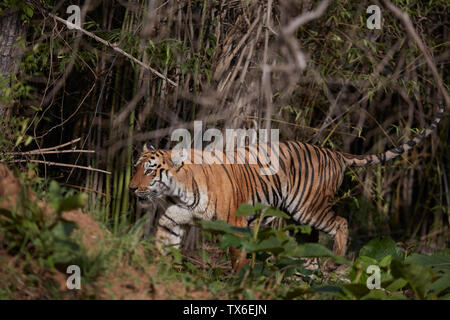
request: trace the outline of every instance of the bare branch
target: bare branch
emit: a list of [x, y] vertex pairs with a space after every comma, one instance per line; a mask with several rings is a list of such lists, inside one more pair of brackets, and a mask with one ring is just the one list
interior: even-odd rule
[[53, 162], [49, 161], [38, 160], [30, 159], [32, 160], [28, 160], [22, 159], [24, 160], [15, 160], [11, 162], [27, 162], [38, 163], [47, 165], [52, 166], [52, 165], [56, 166], [67, 167], [82, 169], [90, 171], [94, 171], [107, 174], [111, 174], [111, 172], [95, 168], [93, 168], [89, 166], [83, 166], [70, 164]]
[[53, 154], [72, 153], [95, 153], [95, 150], [53, 150], [47, 151], [33, 150], [35, 151], [21, 152], [13, 152], [8, 154], [15, 155], [30, 155], [49, 154]]
[[388, 0], [382, 0], [386, 6], [402, 23], [406, 29], [407, 32], [412, 39], [417, 45], [424, 55], [427, 63], [439, 88], [439, 89], [445, 100], [446, 106], [450, 106], [450, 98], [436, 67], [436, 65], [427, 48], [419, 36], [412, 23], [407, 13], [403, 11], [397, 7]]
[[165, 80], [173, 86], [176, 87], [177, 85], [175, 82], [169, 79], [159, 72], [148, 65], [142, 62], [117, 46], [104, 39], [99, 37], [92, 33], [78, 26], [51, 13], [46, 13], [51, 17], [60, 22], [75, 29], [80, 31], [86, 35], [103, 44], [111, 48], [115, 51], [123, 55], [141, 66], [150, 71], [159, 77]]
[[82, 138], [77, 138], [75, 139], [70, 141], [62, 144], [60, 145], [55, 146], [47, 148], [33, 150], [28, 152], [34, 152], [39, 153], [44, 151], [53, 150], [59, 149], [69, 145], [72, 144], [74, 144], [80, 141], [81, 139]]
[[329, 3], [329, 0], [323, 0], [317, 7], [315, 10], [304, 13], [292, 20], [289, 24], [289, 25], [284, 28], [283, 31], [284, 34], [291, 34], [295, 32], [299, 27], [313, 20], [318, 18], [323, 15], [323, 14], [327, 8]]

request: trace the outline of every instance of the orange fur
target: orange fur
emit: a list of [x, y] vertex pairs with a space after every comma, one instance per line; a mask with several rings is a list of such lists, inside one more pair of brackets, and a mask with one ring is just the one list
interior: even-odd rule
[[[290, 141], [280, 143], [278, 151], [269, 147], [269, 154], [278, 153], [279, 167], [274, 175], [262, 175], [260, 170], [264, 167], [257, 146], [248, 146], [236, 149], [231, 154], [204, 152], [192, 149], [186, 154], [179, 150], [149, 150], [145, 145], [130, 185], [140, 200], [151, 201], [156, 198], [170, 197], [174, 202], [160, 218], [157, 235], [164, 243], [179, 246], [184, 232], [182, 225], [192, 223], [196, 219], [219, 219], [240, 227], [251, 226], [252, 220], [245, 217], [237, 217], [233, 214], [242, 203], [252, 204], [259, 202], [276, 207], [288, 213], [297, 223], [309, 225], [327, 233], [334, 238], [333, 251], [339, 255], [345, 255], [348, 237], [348, 228], [346, 219], [336, 216], [332, 209], [334, 195], [341, 183], [347, 166], [361, 166], [377, 164], [396, 157], [419, 143], [435, 129], [443, 116], [445, 106], [441, 105], [439, 111], [431, 125], [421, 134], [404, 144], [380, 154], [359, 156], [339, 152], [300, 142]], [[233, 248], [230, 252], [234, 270], [239, 268], [246, 262], [245, 254]], [[243, 159], [247, 160], [242, 164], [236, 163], [237, 159]], [[198, 165], [196, 159], [202, 160]]]

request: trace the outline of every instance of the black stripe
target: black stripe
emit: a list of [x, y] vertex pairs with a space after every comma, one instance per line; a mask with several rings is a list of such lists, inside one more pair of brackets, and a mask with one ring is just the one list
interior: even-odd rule
[[244, 177], [249, 181], [250, 190], [249, 194], [251, 195], [252, 199], [252, 204], [256, 203], [255, 202], [255, 196], [257, 193], [256, 184], [256, 180], [255, 182], [254, 177], [250, 166], [246, 166], [246, 164], [243, 168], [244, 173]]
[[214, 207], [214, 212], [213, 221], [216, 220], [217, 216], [217, 198], [216, 196]]
[[401, 154], [405, 151], [403, 147], [404, 146], [399, 146], [395, 148], [390, 150], [390, 151], [394, 153]]
[[[321, 186], [326, 183], [324, 182], [332, 177], [335, 178], [338, 176], [331, 176], [325, 172], [325, 168], [335, 167], [336, 165], [332, 160], [334, 159], [327, 159], [325, 153], [320, 148], [316, 147], [316, 151], [319, 161], [319, 165], [317, 175], [319, 176], [319, 180], [318, 185]], [[323, 202], [327, 200], [326, 195], [319, 191], [315, 195], [311, 202], [312, 206], [310, 208], [311, 212], [316, 213], [318, 208], [322, 206]], [[320, 165], [321, 161], [322, 151], [324, 157], [323, 166]], [[311, 215], [308, 223], [314, 218], [315, 214]], [[322, 198], [324, 201], [320, 201]]]
[[[295, 213], [298, 209], [300, 205], [306, 202], [310, 195], [314, 185], [314, 165], [312, 161], [312, 157], [309, 148], [305, 145], [306, 154], [304, 151], [305, 163], [305, 169], [306, 167], [305, 174], [306, 178], [300, 199], [298, 201], [293, 211]], [[311, 169], [311, 174], [309, 175], [308, 169], [308, 165], [307, 160], [309, 160], [309, 162]], [[306, 198], [305, 195], [305, 190], [307, 190], [306, 194]], [[307, 154], [307, 158], [306, 160], [306, 156]], [[304, 201], [302, 200], [305, 199]], [[309, 211], [304, 211], [307, 212]]]
[[318, 216], [318, 220], [317, 218], [315, 225], [314, 226], [318, 228], [319, 228], [325, 218], [330, 211], [330, 209], [329, 208], [325, 208]]
[[178, 225], [178, 224], [179, 223], [174, 220], [169, 216], [165, 213], [161, 214], [175, 224]]
[[[294, 163], [296, 159], [294, 158], [290, 143], [289, 141], [288, 144], [290, 154], [291, 174], [294, 178], [292, 186], [292, 190], [288, 190], [288, 195], [286, 196], [292, 196], [292, 198], [288, 205], [286, 202], [286, 208], [289, 209], [289, 208], [292, 204], [297, 196], [300, 190], [301, 178], [302, 169], [301, 164], [302, 163], [301, 158], [299, 151], [295, 145], [294, 147], [294, 151], [297, 157], [297, 162], [299, 167], [298, 170], [299, 171], [295, 170], [295, 165]], [[307, 167], [305, 162], [306, 170], [306, 175], [307, 173]], [[289, 210], [288, 211], [293, 214], [295, 213]], [[290, 192], [294, 192], [293, 194]], [[298, 182], [297, 180], [298, 177]]]
[[[236, 204], [236, 193], [233, 179], [231, 177], [225, 165], [223, 164], [221, 164], [222, 169], [224, 170], [230, 182], [230, 184], [232, 189], [233, 205]], [[232, 206], [229, 206], [228, 209], [227, 222], [229, 222], [230, 214], [230, 207]]]
[[256, 176], [257, 177], [259, 181], [267, 203], [270, 203], [270, 197], [266, 182], [264, 180], [258, 173]]
[[198, 185], [195, 179], [196, 178], [192, 178], [192, 192], [194, 196], [194, 199], [191, 205], [187, 206], [191, 209], [195, 208], [198, 205], [200, 198], [199, 190]]
[[383, 164], [384, 163], [383, 159], [383, 155], [385, 156], [384, 152], [383, 154], [376, 154], [376, 158], [377, 157], [379, 163]]
[[165, 229], [165, 230], [173, 235], [178, 236], [176, 237], [180, 237], [180, 235], [176, 233], [172, 230], [168, 228], [167, 227], [160, 224], [158, 224], [159, 227]]

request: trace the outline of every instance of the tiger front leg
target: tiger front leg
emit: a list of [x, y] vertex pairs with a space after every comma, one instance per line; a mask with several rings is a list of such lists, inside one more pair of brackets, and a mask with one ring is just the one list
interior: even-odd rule
[[174, 205], [167, 208], [165, 212], [159, 219], [156, 232], [156, 236], [157, 240], [156, 245], [157, 249], [163, 254], [167, 252], [167, 248], [172, 247], [179, 248], [184, 235], [185, 231], [184, 225], [188, 224], [192, 222], [192, 213], [188, 210], [178, 206]]

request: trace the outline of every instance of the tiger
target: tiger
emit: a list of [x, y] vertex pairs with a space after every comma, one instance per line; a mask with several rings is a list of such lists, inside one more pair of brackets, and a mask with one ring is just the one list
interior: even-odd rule
[[[409, 141], [399, 146], [379, 154], [363, 155], [354, 155], [311, 144], [295, 141], [279, 142], [278, 154], [279, 160], [278, 172], [270, 175], [261, 175], [260, 165], [247, 162], [243, 164], [222, 162], [209, 164], [205, 163], [197, 164], [185, 161], [187, 156], [180, 150], [171, 149], [167, 150], [157, 149], [146, 143], [135, 167], [135, 172], [129, 184], [138, 201], [144, 204], [160, 199], [170, 200], [170, 204], [159, 219], [156, 230], [157, 248], [163, 252], [163, 247], [172, 246], [179, 248], [185, 231], [185, 226], [193, 223], [198, 220], [223, 220], [234, 226], [241, 227], [250, 227], [253, 218], [233, 215], [243, 202], [252, 205], [260, 203], [277, 208], [287, 213], [297, 223], [310, 226], [331, 236], [333, 240], [333, 252], [337, 255], [344, 256], [347, 248], [348, 232], [348, 223], [346, 219], [337, 215], [332, 208], [335, 194], [342, 182], [346, 168], [350, 166], [365, 166], [381, 164], [393, 159], [406, 152], [421, 142], [435, 130], [444, 114], [444, 106], [440, 103], [438, 113], [429, 127]], [[242, 252], [234, 248], [231, 259], [233, 269], [240, 268], [246, 262]], [[255, 157], [255, 146], [248, 145], [235, 150], [236, 154], [240, 152]], [[191, 149], [186, 151], [192, 157], [199, 154], [205, 156], [205, 151]], [[216, 154], [207, 156], [223, 159], [224, 155]]]

